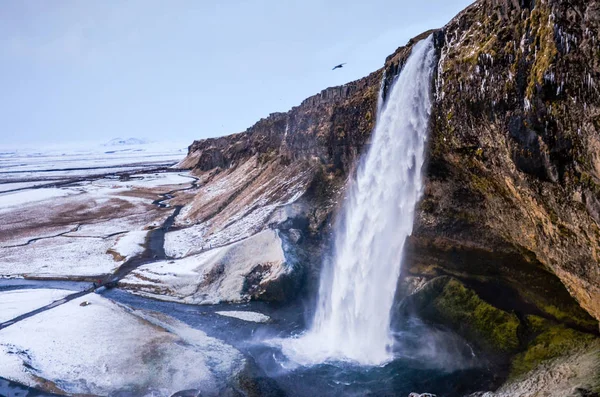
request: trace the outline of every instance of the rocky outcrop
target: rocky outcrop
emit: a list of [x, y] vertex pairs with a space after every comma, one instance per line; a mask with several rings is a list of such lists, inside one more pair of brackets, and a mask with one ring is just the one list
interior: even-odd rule
[[397, 321], [405, 321], [415, 314], [432, 326], [450, 329], [468, 341], [475, 356], [484, 357], [497, 375], [507, 378], [507, 382], [496, 392], [483, 392], [474, 394], [470, 397], [518, 396], [573, 396], [596, 395], [600, 389], [600, 339], [593, 334], [572, 328], [554, 320], [534, 315], [502, 310], [485, 300], [474, 290], [455, 278], [444, 276], [434, 279], [422, 285], [400, 302], [395, 312], [399, 315]]
[[[548, 360], [558, 359], [554, 353], [543, 352], [539, 362], [525, 357], [537, 339], [553, 334], [597, 335], [600, 316], [600, 87], [600, 2], [593, 0], [478, 0], [441, 29], [418, 36], [389, 56], [381, 69], [356, 82], [325, 90], [286, 113], [274, 113], [240, 134], [193, 142], [182, 165], [193, 169], [204, 183], [202, 191], [178, 218], [182, 236], [194, 227], [202, 228], [202, 241], [220, 241], [221, 232], [264, 208], [266, 215], [244, 231], [243, 238], [270, 227], [287, 231], [290, 248], [308, 274], [318, 274], [318, 266], [330, 236], [332, 222], [344, 196], [344, 186], [367, 148], [376, 117], [378, 96], [385, 96], [416, 42], [433, 33], [439, 60], [432, 87], [436, 97], [432, 107], [425, 191], [416, 215], [414, 232], [407, 245], [399, 296], [428, 294], [430, 300], [420, 306], [421, 316], [433, 318], [478, 343], [481, 350], [509, 355], [511, 366], [517, 367], [523, 353], [521, 372], [526, 372]], [[535, 331], [532, 318], [545, 322], [547, 331]], [[507, 331], [497, 335], [499, 324], [509, 324]], [[560, 357], [576, 347], [564, 345]], [[476, 330], [464, 324], [483, 321]], [[288, 186], [296, 186], [290, 196]]]
[[[444, 28], [438, 72], [435, 87], [437, 98], [432, 115], [431, 144], [427, 187], [416, 224], [414, 250], [417, 257], [425, 251], [454, 252], [450, 255], [438, 255], [439, 263], [449, 264], [452, 269], [476, 277], [485, 277], [484, 273], [507, 280], [521, 278], [521, 273], [548, 271], [556, 275], [585, 310], [596, 318], [600, 319], [600, 230], [596, 207], [600, 184], [598, 144], [600, 137], [600, 98], [596, 82], [600, 74], [598, 46], [600, 31], [599, 3], [595, 1], [552, 1], [518, 2], [489, 0], [478, 2], [461, 13]], [[480, 252], [478, 263], [468, 258], [467, 252]], [[456, 259], [466, 264], [457, 270]], [[522, 288], [516, 288], [521, 296], [527, 294]], [[545, 289], [534, 282], [532, 288]], [[424, 257], [421, 264], [431, 263]]]
[[291, 281], [294, 268], [293, 260], [286, 259], [282, 239], [277, 231], [266, 230], [247, 239], [219, 248], [212, 249], [202, 254], [189, 256], [180, 260], [152, 263], [141, 267], [119, 282], [120, 286], [128, 289], [139, 295], [190, 304], [214, 304], [222, 302], [243, 302], [252, 299], [275, 300], [286, 300], [296, 287]]
[[382, 71], [380, 70], [360, 80], [338, 87], [329, 88], [314, 96], [307, 99], [286, 113], [274, 113], [261, 120], [244, 132], [226, 137], [196, 141], [189, 147], [189, 156], [179, 165], [203, 171], [211, 170], [218, 167], [224, 169], [242, 162], [255, 155], [261, 156], [262, 161], [276, 156], [287, 162], [303, 159], [316, 160], [323, 164], [329, 164], [347, 172], [352, 166], [369, 137], [373, 126]]
[[[362, 80], [325, 90], [286, 113], [274, 113], [240, 134], [193, 142], [184, 164], [201, 173], [231, 173], [253, 158], [275, 183], [286, 181], [285, 170], [298, 164], [307, 171], [304, 188], [319, 186], [303, 203], [311, 209], [304, 213], [311, 232], [326, 236], [332, 214], [342, 200], [345, 182], [368, 143], [377, 110], [378, 92], [384, 96], [409, 55], [413, 43], [433, 33], [439, 53], [439, 64], [434, 84], [436, 100], [433, 105], [426, 189], [415, 224], [415, 232], [409, 243], [405, 275], [434, 277], [445, 273], [486, 283], [492, 279], [517, 293], [520, 299], [556, 318], [595, 327], [596, 322], [581, 312], [569, 294], [592, 316], [600, 319], [600, 235], [599, 220], [600, 168], [599, 97], [596, 83], [600, 68], [598, 57], [598, 6], [596, 2], [556, 1], [523, 2], [480, 0], [461, 13], [443, 29], [418, 36], [386, 59], [384, 67]], [[241, 197], [258, 190], [244, 185], [231, 194]], [[227, 201], [213, 207], [212, 214], [228, 209]], [[187, 211], [190, 223], [207, 218]], [[199, 203], [194, 208], [212, 208]]]
[[[534, 369], [519, 376], [512, 378], [498, 390], [494, 392], [481, 392], [473, 394], [469, 397], [511, 397], [515, 396], [534, 397], [575, 397], [598, 396], [600, 388], [600, 346], [597, 340], [582, 340], [580, 334], [577, 339], [566, 348], [563, 343], [561, 354], [554, 358], [543, 361], [538, 361], [539, 365]], [[523, 354], [537, 354], [534, 350]]]

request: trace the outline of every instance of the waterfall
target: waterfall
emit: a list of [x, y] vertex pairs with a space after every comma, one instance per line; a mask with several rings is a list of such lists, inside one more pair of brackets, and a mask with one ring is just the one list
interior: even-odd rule
[[377, 113], [376, 114], [378, 118], [381, 113], [381, 110], [383, 106], [385, 100], [384, 98], [384, 94], [386, 79], [387, 74], [385, 69], [384, 69], [378, 95], [377, 109]]
[[324, 265], [320, 283], [318, 303], [312, 326], [304, 335], [288, 340], [282, 344], [282, 352], [294, 361], [303, 364], [311, 364], [332, 360], [346, 360], [365, 365], [378, 365], [391, 360], [393, 340], [390, 329], [390, 316], [401, 266], [402, 252], [406, 239], [412, 232], [415, 207], [422, 193], [422, 170], [430, 109], [431, 79], [435, 58], [432, 36], [415, 45], [404, 67], [391, 88], [386, 102], [380, 108], [370, 148], [357, 172], [356, 179], [352, 181], [335, 233], [334, 249], [332, 261]]

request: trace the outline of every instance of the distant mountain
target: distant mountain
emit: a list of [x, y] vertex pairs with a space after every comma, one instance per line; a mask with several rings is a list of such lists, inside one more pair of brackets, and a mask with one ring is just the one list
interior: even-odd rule
[[143, 139], [135, 138], [125, 138], [127, 139], [119, 138], [115, 138], [111, 140], [104, 144], [104, 146], [120, 146], [137, 145], [146, 144], [150, 142], [148, 141]]

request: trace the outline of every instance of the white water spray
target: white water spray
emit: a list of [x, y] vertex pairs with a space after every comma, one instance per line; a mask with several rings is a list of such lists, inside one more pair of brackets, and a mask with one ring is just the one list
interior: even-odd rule
[[289, 339], [282, 344], [282, 352], [299, 364], [313, 364], [331, 360], [347, 360], [366, 365], [379, 365], [392, 359], [391, 349], [393, 341], [390, 330], [390, 316], [401, 266], [401, 257], [406, 238], [412, 233], [415, 206], [422, 192], [422, 169], [430, 109], [430, 85], [435, 57], [432, 36], [415, 45], [403, 69], [391, 88], [388, 100], [381, 108], [373, 135], [372, 145], [351, 186], [336, 233], [333, 262], [325, 265], [321, 277], [318, 304], [312, 328], [299, 338]]

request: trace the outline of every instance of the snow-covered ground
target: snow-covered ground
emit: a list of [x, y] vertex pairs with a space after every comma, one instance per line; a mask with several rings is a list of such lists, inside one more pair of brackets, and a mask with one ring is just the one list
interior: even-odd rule
[[139, 231], [131, 231], [124, 234], [118, 237], [115, 245], [110, 249], [119, 255], [124, 258], [129, 258], [141, 254], [144, 250], [144, 244], [148, 234], [148, 230], [143, 230]]
[[[185, 155], [185, 150], [172, 150], [161, 146], [151, 149], [151, 145], [122, 145], [118, 144], [73, 153], [0, 150], [0, 276], [62, 278], [102, 275], [112, 273], [127, 260], [143, 253], [151, 229], [161, 226], [174, 209], [159, 207], [153, 203], [165, 193], [190, 187], [196, 179], [187, 172], [156, 172], [156, 167], [174, 164]], [[95, 294], [88, 295], [45, 311], [0, 330], [0, 377], [59, 393], [106, 395], [146, 395], [167, 396], [181, 390], [198, 389], [201, 394], [219, 395], [245, 364], [243, 356], [234, 348], [161, 314], [135, 311]], [[0, 291], [0, 322], [7, 321], [65, 297], [73, 291], [42, 289]], [[271, 270], [265, 277], [276, 276], [284, 271], [280, 241], [278, 246], [266, 252], [250, 251], [256, 262], [246, 261], [239, 267], [230, 267], [220, 286], [212, 286], [211, 296], [239, 297], [243, 288], [243, 277], [237, 273], [250, 271], [257, 262], [268, 262]], [[240, 248], [232, 247], [213, 252], [215, 260], [238, 262]], [[70, 185], [31, 189], [32, 186], [49, 183], [63, 178], [73, 178]], [[112, 175], [117, 171], [148, 171], [123, 177]], [[203, 263], [207, 271], [221, 268], [214, 262]], [[99, 175], [87, 180], [81, 180], [89, 175]], [[89, 305], [79, 306], [84, 301], [89, 301]]]
[[63, 197], [80, 194], [82, 193], [79, 189], [59, 188], [44, 188], [42, 189], [32, 189], [6, 193], [0, 193], [0, 212], [15, 210], [24, 205], [26, 205], [47, 200], [54, 200]]
[[[261, 288], [289, 273], [291, 270], [287, 263], [282, 247], [282, 242], [277, 231], [268, 229], [249, 238], [227, 246], [213, 249], [200, 254], [173, 261], [161, 261], [142, 266], [137, 269], [120, 282], [120, 286], [128, 289], [137, 294], [158, 299], [194, 304], [207, 304], [223, 302], [237, 302], [249, 300], [251, 294], [259, 295]], [[251, 273], [255, 274], [254, 286], [256, 290], [252, 292], [245, 288], [247, 277]]]
[[[40, 387], [43, 383], [46, 389], [55, 387], [65, 393], [74, 394], [112, 395], [118, 392], [135, 395], [168, 396], [180, 390], [197, 389], [202, 393], [216, 394], [225, 387], [227, 381], [241, 370], [244, 364], [243, 356], [234, 348], [164, 315], [131, 310], [98, 295], [91, 294], [44, 312], [15, 324], [0, 331], [0, 376], [27, 385]], [[0, 314], [7, 305], [4, 300], [0, 299]], [[91, 305], [79, 306], [83, 301], [88, 301]]]
[[108, 252], [116, 243], [117, 237], [103, 238], [72, 238], [60, 236], [42, 240], [23, 246], [16, 246], [4, 248], [0, 248], [0, 274], [7, 276], [35, 276], [52, 277], [87, 276], [107, 274], [113, 272], [124, 260], [117, 260]]
[[[0, 192], [0, 276], [12, 276], [75, 277], [107, 274], [114, 271], [126, 260], [143, 252], [146, 238], [150, 229], [160, 226], [173, 210], [159, 208], [152, 202], [160, 198], [160, 194], [189, 187], [196, 180], [187, 172], [157, 172], [136, 174], [123, 178], [110, 175], [60, 187], [27, 188], [42, 183], [49, 173], [38, 170], [49, 170], [60, 173], [67, 172], [82, 178], [91, 170], [56, 171], [75, 167], [118, 166], [106, 170], [111, 173], [120, 170], [154, 169], [154, 156], [175, 160], [180, 159], [186, 153], [167, 146], [146, 144], [111, 147], [85, 148], [72, 152], [64, 152], [60, 149], [39, 152], [28, 150], [0, 151], [0, 182], [6, 177], [23, 180], [33, 173], [38, 180], [34, 182], [4, 183], [0, 185], [24, 190]], [[132, 168], [122, 164], [140, 163]], [[120, 151], [118, 155], [104, 152]]]
[[61, 299], [68, 295], [73, 293], [74, 291], [55, 289], [16, 289], [18, 290], [0, 291], [0, 323], [13, 319], [23, 314], [27, 313]]
[[176, 162], [182, 159], [187, 153], [186, 143], [146, 143], [130, 145], [121, 145], [107, 146], [103, 144], [95, 143], [66, 145], [62, 144], [54, 145], [45, 145], [44, 149], [28, 146], [9, 146], [0, 144], [0, 169], [4, 172], [10, 172], [30, 170], [51, 170], [79, 168], [96, 168], [129, 165], [142, 163], [163, 162]]
[[144, 143], [140, 144], [107, 146], [100, 143], [91, 144], [80, 144], [47, 146], [42, 149], [33, 147], [0, 145], [0, 182], [22, 182], [28, 179], [38, 179], [53, 180], [118, 172], [140, 170], [146, 169], [150, 167], [176, 165], [187, 153], [186, 143]]
[[[169, 215], [150, 203], [159, 196], [138, 197], [132, 194], [132, 190], [124, 186], [110, 186], [104, 183], [92, 182], [69, 188], [34, 189], [0, 195], [0, 274], [7, 276], [58, 276], [62, 277], [100, 275], [112, 272], [128, 258], [142, 252], [149, 226], [156, 227]], [[165, 183], [171, 184], [170, 177], [165, 177]], [[30, 239], [41, 239], [26, 244]]]
[[28, 182], [6, 183], [0, 183], [0, 193], [21, 189], [31, 188], [32, 187], [51, 184], [52, 183], [61, 182], [59, 181], [40, 181]]

